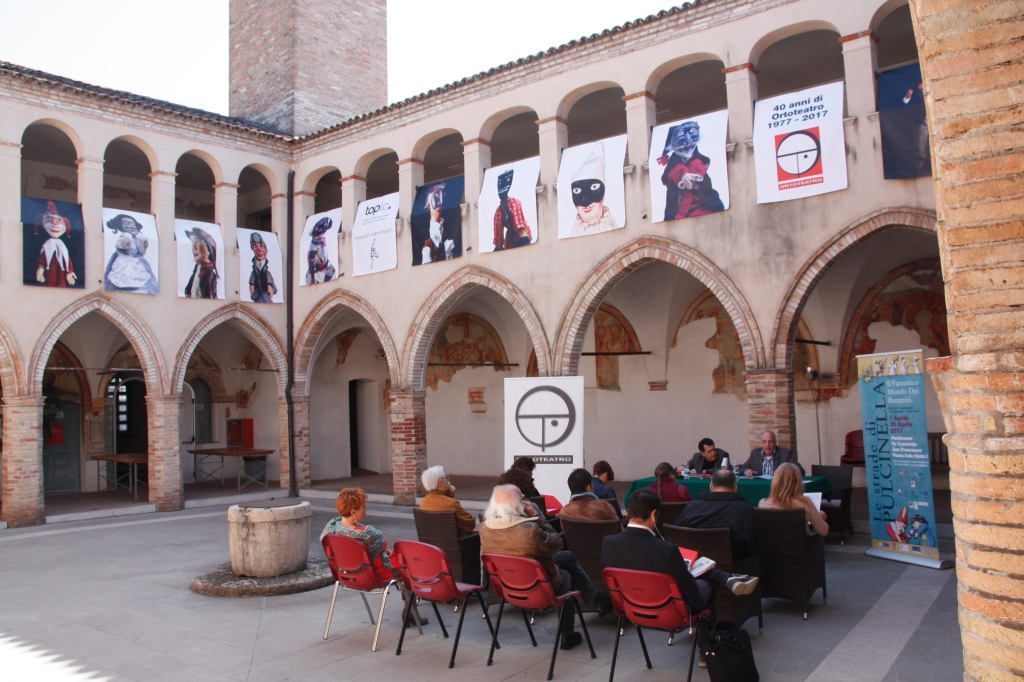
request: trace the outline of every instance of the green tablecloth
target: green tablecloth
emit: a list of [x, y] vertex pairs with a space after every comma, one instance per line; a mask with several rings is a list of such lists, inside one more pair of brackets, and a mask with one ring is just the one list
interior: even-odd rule
[[[760, 500], [769, 496], [771, 480], [767, 479], [741, 477], [737, 480], [738, 486], [738, 493], [752, 505], [756, 507]], [[827, 500], [832, 494], [832, 487], [828, 479], [823, 476], [807, 476], [803, 478], [804, 491], [809, 492], [821, 492]], [[690, 492], [695, 500], [700, 493], [709, 491], [711, 478], [676, 478], [677, 482], [683, 484]], [[646, 487], [654, 482], [654, 476], [633, 481], [625, 496], [623, 504], [623, 509], [628, 505], [629, 497], [635, 490]]]

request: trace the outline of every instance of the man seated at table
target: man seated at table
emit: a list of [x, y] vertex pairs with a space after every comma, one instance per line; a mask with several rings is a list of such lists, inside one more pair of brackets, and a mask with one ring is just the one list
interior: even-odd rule
[[[515, 485], [499, 485], [494, 488], [480, 530], [482, 552], [533, 558], [542, 565], [557, 595], [564, 594], [569, 591], [578, 590], [586, 603], [596, 604], [601, 616], [612, 613], [611, 597], [599, 592], [571, 552], [563, 549], [563, 538], [550, 525], [543, 514], [524, 498], [521, 491]], [[561, 649], [570, 649], [582, 642], [582, 636], [574, 630], [574, 620], [566, 619], [563, 625]]]
[[677, 546], [658, 537], [656, 524], [661, 502], [654, 490], [641, 489], [636, 491], [630, 498], [627, 508], [629, 522], [622, 533], [606, 536], [603, 541], [601, 563], [607, 567], [649, 571], [668, 574], [675, 579], [687, 604], [694, 613], [710, 607], [714, 621], [714, 595], [716, 587], [722, 585], [737, 595], [749, 594], [758, 586], [757, 576], [733, 575], [714, 567], [695, 579], [689, 572]]
[[677, 468], [677, 474], [682, 475], [686, 470], [691, 473], [702, 474], [709, 473], [722, 467], [723, 459], [729, 458], [729, 453], [716, 447], [712, 439], [705, 437], [698, 442], [698, 452], [693, 455], [688, 463]]
[[759, 475], [772, 476], [774, 472], [781, 464], [789, 462], [795, 464], [800, 470], [801, 474], [805, 475], [804, 469], [797, 461], [790, 449], [778, 447], [776, 434], [768, 429], [761, 433], [761, 447], [752, 450], [748, 459], [741, 467], [741, 471], [747, 478]]
[[458, 532], [460, 536], [468, 535], [474, 531], [476, 523], [472, 514], [464, 509], [455, 497], [455, 486], [451, 485], [450, 480], [443, 467], [439, 465], [426, 469], [423, 473], [421, 479], [427, 494], [420, 503], [420, 508], [429, 511], [442, 511], [455, 510], [457, 518]]
[[590, 472], [583, 468], [577, 468], [571, 472], [568, 478], [568, 486], [571, 494], [570, 501], [560, 510], [559, 515], [562, 519], [584, 520], [588, 521], [597, 520], [619, 520], [610, 502], [598, 498], [594, 491], [593, 478]]
[[754, 509], [737, 491], [737, 479], [730, 469], [720, 469], [713, 472], [709, 492], [702, 493], [694, 501], [687, 505], [673, 525], [702, 529], [729, 528], [733, 560], [739, 560], [749, 556], [759, 556], [761, 552], [761, 541], [762, 533], [759, 520]]

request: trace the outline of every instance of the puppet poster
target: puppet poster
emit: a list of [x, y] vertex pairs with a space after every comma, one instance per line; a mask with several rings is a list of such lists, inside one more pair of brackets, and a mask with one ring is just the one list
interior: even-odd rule
[[878, 73], [878, 106], [881, 129], [884, 179], [898, 179], [930, 176], [932, 172], [922, 79], [919, 64], [915, 63]]
[[626, 218], [623, 175], [627, 136], [622, 135], [565, 149], [562, 154], [557, 183], [557, 194], [559, 225], [559, 239], [587, 236], [624, 227]]
[[301, 268], [299, 286], [306, 286], [328, 282], [340, 276], [340, 260], [338, 240], [342, 219], [342, 208], [308, 216], [300, 240], [299, 250], [300, 258], [304, 256], [305, 261]]
[[444, 180], [427, 184], [418, 188], [414, 202], [411, 217], [412, 249], [412, 265], [419, 265], [462, 257], [462, 242], [461, 207], [464, 185], [464, 176], [458, 176]]
[[159, 239], [154, 215], [116, 209], [102, 208], [102, 217], [104, 228], [104, 290], [155, 295], [159, 293]]
[[658, 126], [653, 129], [649, 161], [652, 217], [652, 223], [679, 219], [722, 211], [729, 209], [729, 189], [726, 156], [726, 137], [729, 111], [724, 110]]
[[537, 213], [536, 190], [540, 167], [540, 157], [535, 157], [487, 169], [484, 176], [483, 185], [478, 204], [479, 210], [479, 252], [484, 253], [509, 249], [536, 243], [537, 239]]
[[753, 136], [758, 203], [770, 203], [808, 197], [844, 189], [848, 186], [843, 118], [844, 82], [836, 82], [759, 101], [755, 105], [754, 128]]
[[190, 298], [226, 299], [226, 286], [222, 276], [225, 271], [225, 250], [220, 225], [189, 220], [176, 219], [174, 224], [177, 258], [177, 278], [179, 297]]
[[277, 235], [271, 232], [252, 230], [239, 227], [236, 231], [239, 257], [239, 290], [242, 300], [257, 303], [283, 303], [284, 295], [280, 287], [284, 281], [283, 261]]
[[51, 200], [21, 197], [21, 218], [23, 233], [23, 282], [28, 285], [61, 288], [85, 288], [84, 224], [80, 205]]
[[400, 196], [398, 192], [380, 197], [363, 201], [358, 205], [352, 229], [353, 255], [353, 275], [357, 276], [386, 271], [397, 267], [397, 239], [396, 222], [399, 212]]

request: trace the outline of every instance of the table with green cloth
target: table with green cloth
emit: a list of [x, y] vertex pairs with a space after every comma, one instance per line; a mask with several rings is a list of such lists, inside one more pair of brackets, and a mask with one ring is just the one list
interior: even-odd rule
[[[737, 479], [738, 492], [747, 502], [756, 507], [760, 500], [769, 496], [772, 480], [763, 478], [747, 478], [742, 476]], [[805, 492], [821, 492], [826, 499], [830, 499], [832, 492], [832, 487], [827, 477], [821, 476], [804, 476], [803, 483]], [[687, 478], [677, 477], [676, 481], [686, 487], [694, 499], [701, 493], [710, 491], [711, 478], [691, 477]], [[627, 506], [631, 494], [638, 489], [645, 488], [655, 482], [654, 476], [633, 481], [626, 493], [623, 508]]]

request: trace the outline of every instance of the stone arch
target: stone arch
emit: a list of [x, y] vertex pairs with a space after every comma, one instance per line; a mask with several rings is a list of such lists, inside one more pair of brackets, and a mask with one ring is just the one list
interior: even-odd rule
[[204, 337], [214, 329], [225, 322], [234, 321], [238, 323], [253, 335], [272, 364], [275, 374], [279, 394], [283, 395], [287, 385], [287, 362], [283, 343], [267, 322], [240, 303], [234, 303], [209, 314], [193, 327], [179, 349], [176, 358], [170, 389], [175, 394], [180, 394], [183, 388], [189, 360]]
[[793, 340], [796, 334], [797, 323], [810, 293], [815, 285], [841, 256], [873, 236], [890, 229], [904, 227], [937, 234], [937, 219], [934, 211], [916, 208], [903, 207], [899, 208], [883, 208], [858, 219], [846, 227], [822, 246], [803, 264], [785, 297], [775, 322], [770, 349], [774, 367], [788, 367], [791, 363]]
[[75, 149], [77, 159], [81, 159], [86, 155], [85, 150], [85, 144], [83, 138], [75, 128], [61, 120], [52, 118], [43, 118], [31, 122], [22, 129], [22, 137], [19, 139], [24, 139], [25, 130], [34, 125], [46, 125], [57, 129], [67, 136]]
[[[259, 173], [267, 182], [269, 186], [271, 196], [282, 194], [283, 190], [280, 179], [268, 166], [260, 163], [250, 163], [240, 170], [235, 182], [240, 182], [240, 178], [241, 174], [246, 168], [250, 168]], [[211, 164], [211, 169], [214, 167]], [[215, 176], [217, 172], [215, 169]]]
[[361, 156], [354, 167], [353, 174], [365, 178], [369, 172], [371, 165], [378, 159], [391, 153], [397, 153], [397, 150], [387, 147], [381, 147], [365, 154]]
[[504, 122], [512, 117], [530, 112], [537, 113], [531, 106], [519, 105], [502, 110], [489, 116], [481, 126], [477, 137], [483, 140], [490, 142], [495, 130]]
[[0, 391], [0, 395], [7, 396], [23, 395], [26, 387], [22, 360], [20, 352], [13, 337], [9, 332], [4, 324], [0, 320]]
[[122, 332], [136, 350], [141, 361], [148, 395], [163, 395], [166, 391], [166, 369], [157, 339], [147, 325], [128, 307], [104, 292], [97, 292], [77, 300], [58, 312], [43, 331], [33, 351], [30, 363], [31, 377], [27, 387], [29, 395], [38, 395], [42, 393], [45, 365], [56, 342], [73, 323], [90, 313], [95, 312], [103, 316]]
[[301, 191], [307, 193], [314, 193], [318, 184], [323, 177], [332, 172], [337, 171], [343, 175], [338, 167], [331, 165], [325, 165], [308, 172], [296, 185], [301, 188]]
[[104, 157], [106, 154], [106, 150], [112, 142], [119, 141], [128, 143], [139, 149], [147, 158], [150, 164], [150, 173], [155, 172], [160, 168], [156, 152], [150, 144], [141, 138], [133, 135], [123, 135], [110, 139], [104, 149]]
[[758, 39], [751, 49], [746, 61], [756, 66], [764, 53], [768, 48], [782, 40], [806, 32], [818, 30], [832, 31], [841, 36], [843, 34], [838, 27], [831, 23], [819, 20], [808, 21], [795, 23], [772, 31]]
[[434, 142], [453, 134], [461, 134], [464, 141], [466, 138], [462, 131], [455, 128], [440, 128], [424, 135], [413, 145], [412, 157], [418, 159], [424, 159], [428, 150]]
[[869, 23], [870, 30], [877, 31], [880, 24], [894, 11], [899, 8], [908, 4], [908, 0], [886, 0], [883, 4], [878, 7], [873, 14]]
[[732, 319], [740, 339], [746, 368], [751, 369], [765, 366], [764, 348], [754, 315], [737, 286], [716, 266], [704, 256], [692, 248], [668, 239], [645, 235], [613, 252], [598, 265], [577, 289], [562, 318], [554, 349], [555, 369], [563, 376], [578, 375], [578, 364], [588, 326], [597, 309], [610, 291], [630, 273], [649, 262], [660, 261], [676, 266], [692, 275], [708, 288], [720, 301]]
[[579, 100], [588, 95], [599, 91], [611, 88], [621, 88], [625, 92], [624, 86], [618, 82], [610, 81], [595, 81], [575, 89], [563, 96], [557, 107], [557, 117], [567, 121], [572, 108]]
[[393, 385], [399, 385], [401, 376], [398, 352], [392, 336], [378, 312], [364, 299], [357, 295], [344, 290], [335, 290], [319, 302], [306, 318], [296, 335], [295, 348], [295, 377], [292, 391], [294, 395], [309, 395], [309, 387], [308, 374], [314, 359], [314, 352], [324, 330], [330, 323], [335, 313], [344, 308], [348, 308], [363, 318], [374, 331], [383, 348], [388, 365], [389, 376]]
[[175, 164], [177, 164], [181, 157], [188, 154], [195, 156], [203, 161], [210, 169], [214, 177], [214, 185], [225, 182], [224, 173], [222, 166], [213, 155], [205, 151], [197, 149], [190, 149], [178, 155]]
[[430, 345], [437, 328], [454, 305], [467, 294], [478, 287], [485, 287], [497, 293], [510, 303], [526, 327], [537, 357], [538, 369], [541, 376], [549, 376], [551, 368], [548, 344], [540, 318], [522, 290], [505, 278], [493, 271], [476, 265], [471, 265], [452, 274], [427, 297], [427, 304], [422, 307], [411, 327], [403, 357], [402, 371], [404, 380], [401, 387], [414, 390], [423, 388]]
[[709, 52], [702, 52], [700, 53], [694, 53], [672, 59], [659, 65], [652, 70], [648, 77], [646, 85], [646, 91], [650, 93], [656, 93], [662, 81], [666, 76], [675, 71], [690, 65], [706, 61], [716, 61], [725, 64], [725, 59], [721, 56], [717, 54]]

